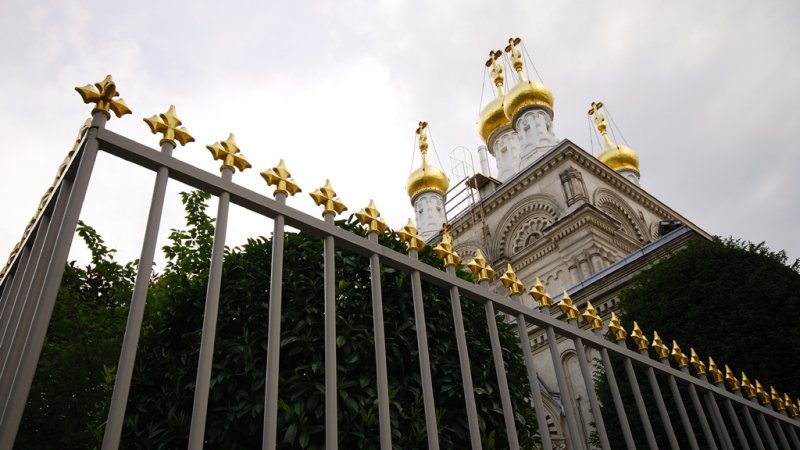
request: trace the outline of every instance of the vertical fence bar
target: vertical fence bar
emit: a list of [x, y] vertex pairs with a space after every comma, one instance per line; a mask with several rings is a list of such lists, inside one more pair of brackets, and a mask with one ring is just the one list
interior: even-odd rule
[[[373, 320], [375, 344], [377, 386], [379, 413], [379, 425], [381, 450], [391, 450], [391, 429], [388, 388], [388, 379], [385, 344], [384, 322], [383, 315], [380, 263], [378, 254], [371, 254], [370, 259], [371, 289], [372, 293]], [[368, 239], [373, 242], [378, 242], [378, 232], [369, 232]]]
[[[469, 357], [468, 352], [459, 292], [457, 286], [451, 286], [450, 293], [454, 324], [464, 393], [471, 445], [472, 450], [480, 450], [482, 447], [479, 428], [477, 410], [474, 395], [474, 390]], [[452, 265], [447, 265], [447, 273], [455, 277], [455, 267]]]
[[[168, 168], [160, 167], [157, 171], [137, 272], [116, 375], [102, 446], [102, 450], [113, 450], [118, 448], [120, 440], [139, 339], [157, 242], [157, 238], [162, 215], [168, 177]], [[176, 143], [170, 141], [163, 141], [161, 145], [161, 152], [170, 157]]]
[[[759, 423], [763, 433], [771, 450], [779, 450], [776, 442], [769, 427], [763, 414], [759, 412], [756, 412]], [[755, 401], [755, 398], [752, 400]]]
[[[627, 416], [621, 396], [611, 361], [607, 349], [600, 348], [601, 359], [605, 372], [606, 378], [608, 382], [617, 415], [619, 419], [623, 434], [624, 439], [628, 450], [635, 450], [636, 448], [629, 422]], [[594, 329], [594, 334], [602, 338], [603, 334], [602, 329]]]
[[[678, 411], [681, 422], [689, 442], [690, 447], [695, 450], [699, 450], [699, 446], [689, 419], [682, 396], [675, 379], [672, 375], [668, 375], [668, 382], [670, 390], [672, 394], [674, 403]], [[662, 363], [669, 367], [670, 365], [667, 357], [661, 359]]]
[[[755, 443], [758, 450], [765, 450], [765, 447], [758, 431], [753, 420], [751, 412], [749, 406], [743, 406], [742, 408], [746, 423], [748, 427], [749, 432]], [[737, 391], [738, 395], [743, 398], [741, 391]], [[796, 446], [800, 449], [800, 443]]]
[[[82, 156], [71, 188], [63, 192], [69, 194], [65, 207], [63, 220], [58, 221], [58, 232], [54, 239], [53, 252], [43, 260], [46, 271], [41, 278], [43, 283], [34, 285], [36, 291], [28, 299], [36, 299], [36, 306], [30, 328], [23, 343], [16, 333], [10, 347], [22, 348], [22, 352], [0, 423], [0, 448], [12, 448], [32, 382], [54, 305], [77, 224], [96, 158], [98, 147], [96, 136], [98, 128], [104, 127], [108, 118], [103, 111], [95, 111], [93, 115], [92, 125], [87, 134]], [[49, 246], [44, 246], [42, 254], [44, 256]]]
[[781, 444], [785, 450], [791, 450], [791, 448], [786, 437], [786, 436], [780, 423], [777, 419], [773, 418], [773, 425], [777, 433], [779, 440]]
[[[740, 448], [745, 450], [749, 450], [750, 448], [749, 444], [745, 436], [737, 415], [730, 400], [726, 398], [722, 401], [728, 414], [730, 420], [733, 425], [737, 438], [740, 444]], [[724, 383], [717, 383], [717, 386], [724, 389]]]
[[[274, 220], [270, 282], [270, 292], [268, 318], [268, 335], [265, 391], [264, 421], [262, 449], [275, 449], [277, 444], [277, 416], [280, 346], [280, 336], [282, 305], [282, 288], [285, 216], [277, 215]], [[286, 192], [276, 191], [275, 198], [279, 204], [285, 204], [287, 196]]]
[[[598, 399], [594, 387], [592, 374], [588, 366], [588, 362], [583, 342], [580, 337], [575, 337], [574, 342], [579, 364], [580, 372], [581, 371], [590, 405], [595, 422], [598, 435], [600, 439], [601, 447], [605, 450], [611, 449]], [[578, 327], [577, 320], [574, 326]]]
[[[646, 438], [651, 449], [659, 449], [649, 416], [645, 405], [634, 369], [630, 359], [628, 357], [624, 357], [623, 362], [632, 390], [639, 415], [645, 432]], [[627, 350], [627, 349], [624, 339], [618, 341], [618, 345]]]
[[[324, 327], [325, 339], [325, 415], [326, 437], [326, 449], [336, 450], [338, 446], [337, 397], [338, 396], [337, 383], [336, 307], [335, 286], [335, 242], [333, 236], [329, 235], [324, 238], [324, 305], [325, 323]], [[327, 225], [334, 226], [334, 212], [327, 211], [322, 214]]]
[[[573, 447], [577, 447], [575, 440], [580, 438], [579, 429], [576, 420], [575, 411], [572, 404], [572, 400], [569, 395], [570, 390], [567, 384], [557, 345], [555, 332], [552, 326], [545, 326], [546, 335], [556, 378], [557, 384], [561, 393], [567, 421], [567, 425]], [[545, 313], [550, 313], [548, 308]]]
[[[438, 431], [432, 385], [432, 380], [427, 338], [426, 325], [421, 285], [420, 273], [416, 270], [411, 273], [412, 292], [415, 316], [415, 324], [417, 335], [421, 377], [423, 392], [423, 400], [426, 423], [428, 446], [430, 450], [438, 450], [439, 446]], [[418, 249], [409, 249], [409, 256], [413, 259], [418, 259]]]
[[[660, 388], [653, 369], [649, 365], [645, 369], [657, 407], [665, 429], [670, 446], [674, 450], [680, 450], [675, 433], [662, 396]], [[648, 356], [648, 349], [639, 349], [639, 353], [645, 356]]]
[[797, 434], [794, 425], [789, 425], [788, 427], [790, 436], [794, 445], [795, 445], [795, 448], [800, 449], [800, 439]]
[[525, 319], [523, 315], [519, 314], [517, 318], [518, 333], [520, 338], [526, 365], [530, 387], [532, 392], [532, 396], [543, 449], [546, 450], [553, 450], [553, 445], [546, 419], [546, 414], [541, 393], [536, 366], [534, 362]]
[[[718, 448], [712, 433], [701, 402], [698, 395], [694, 383], [689, 383], [688, 388], [691, 400], [695, 409], [699, 421], [707, 444], [711, 450], [717, 450]], [[681, 369], [682, 372], [689, 374], [689, 369], [685, 364]]]
[[[705, 397], [708, 408], [713, 419], [717, 425], [720, 438], [722, 442], [722, 446], [730, 450], [734, 450], [733, 443], [724, 421], [717, 403], [712, 392], [709, 390], [705, 392]], [[703, 374], [698, 374], [698, 377], [703, 381], [708, 381], [704, 372]]]
[[[230, 196], [228, 192], [222, 192], [219, 197], [218, 207], [207, 289], [196, 383], [191, 422], [188, 449], [193, 450], [199, 450], [203, 448], [213, 358], [213, 354], [220, 293], [222, 272], [224, 261], [224, 250], [228, 216]], [[234, 169], [228, 166], [223, 166], [221, 170], [222, 179], [227, 182], [231, 181]]]
[[[504, 420], [510, 449], [513, 450], [519, 450], [519, 445], [518, 438], [514, 416], [508, 385], [506, 372], [498, 332], [494, 307], [493, 303], [489, 299], [484, 305], [489, 330], [490, 340], [497, 381], [500, 394]], [[480, 285], [488, 289], [488, 280], [483, 280]]]
[[[18, 292], [25, 273], [28, 269], [29, 263], [31, 259], [36, 260], [36, 255], [32, 255], [31, 248], [26, 244], [22, 249], [17, 263], [16, 268], [9, 268], [9, 275], [6, 279], [8, 282], [4, 284], [1, 302], [0, 319], [0, 325], [4, 325], [10, 322], [10, 315], [13, 309], [13, 304], [17, 297]], [[45, 233], [36, 233], [34, 240], [38, 239], [40, 234]], [[2, 340], [0, 340], [0, 348], [2, 345]], [[1, 352], [0, 355], [5, 354], [5, 352]], [[43, 216], [41, 220], [46, 220]]]

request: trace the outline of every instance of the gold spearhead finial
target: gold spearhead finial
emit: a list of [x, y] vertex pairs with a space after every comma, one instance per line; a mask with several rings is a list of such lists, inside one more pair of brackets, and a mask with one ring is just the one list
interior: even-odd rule
[[288, 196], [291, 196], [302, 191], [292, 178], [290, 173], [286, 168], [284, 160], [280, 159], [278, 165], [265, 171], [260, 173], [260, 174], [267, 184], [275, 187], [274, 195], [282, 193]]
[[369, 205], [355, 214], [360, 224], [367, 226], [367, 234], [373, 233], [382, 234], [388, 229], [388, 226], [380, 216], [379, 212], [376, 208], [373, 200], [370, 200]]
[[111, 116], [109, 110], [113, 111], [118, 117], [132, 112], [121, 98], [114, 98], [119, 96], [115, 83], [112, 79], [111, 75], [107, 75], [104, 80], [97, 83], [75, 88], [86, 104], [94, 103], [95, 107], [91, 113], [102, 112], [109, 120]]
[[525, 289], [524, 285], [517, 277], [510, 263], [506, 266], [506, 270], [500, 279], [503, 284], [508, 290], [510, 295], [519, 295], [524, 293]]
[[739, 382], [728, 365], [725, 365], [725, 380], [728, 385], [730, 390], [734, 392], [738, 391], [742, 388]]
[[706, 367], [705, 363], [702, 362], [697, 354], [693, 348], [690, 348], [690, 363], [694, 368], [698, 375], [703, 375], [707, 373]]
[[423, 156], [426, 155], [428, 147], [426, 130], [428, 123], [424, 121], [420, 121], [416, 130], [416, 134], [419, 136], [418, 143], [419, 149]]
[[503, 85], [504, 81], [502, 64], [497, 61], [502, 57], [503, 54], [501, 50], [496, 50], [494, 51], [489, 51], [489, 58], [485, 63], [487, 68], [491, 68], [491, 75], [494, 83], [498, 90], [498, 96], [504, 95], [504, 90]]
[[669, 354], [669, 350], [664, 343], [656, 331], [654, 331], [654, 335], [653, 340], [651, 345], [661, 360], [668, 358]]
[[552, 304], [552, 298], [546, 291], [543, 285], [537, 276], [536, 278], [534, 286], [530, 289], [529, 293], [537, 302], [540, 308], [549, 308]]
[[473, 274], [477, 276], [477, 282], [487, 281], [492, 282], [495, 276], [495, 272], [487, 263], [480, 249], [477, 249], [475, 257], [467, 263], [467, 266]]
[[323, 215], [326, 213], [331, 213], [337, 215], [348, 209], [339, 198], [336, 197], [336, 193], [332, 188], [329, 179], [326, 179], [326, 182], [324, 186], [314, 191], [309, 194], [317, 206], [323, 206]]
[[742, 372], [741, 378], [741, 382], [740, 386], [743, 393], [748, 399], [750, 399], [756, 396], [756, 390], [744, 372]]
[[789, 416], [793, 418], [800, 415], [800, 410], [797, 405], [794, 404], [788, 394], [784, 393], [783, 399], [784, 401], [785, 407]]
[[614, 335], [617, 341], [623, 341], [627, 338], [628, 334], [621, 324], [621, 323], [617, 315], [613, 311], [609, 323], [609, 328]]
[[597, 313], [596, 310], [589, 300], [588, 302], [587, 300], [585, 312], [581, 315], [584, 319], [590, 326], [594, 330], [598, 330], [603, 328], [603, 322]]
[[770, 397], [768, 393], [764, 389], [760, 382], [757, 380], [755, 380], [756, 391], [756, 395], [758, 398], [761, 404], [766, 405], [770, 405]]
[[161, 133], [163, 136], [159, 143], [161, 146], [165, 143], [171, 143], [173, 147], [176, 147], [176, 140], [183, 146], [190, 142], [194, 142], [194, 138], [189, 134], [185, 127], [181, 127], [182, 123], [176, 114], [174, 105], [171, 104], [167, 112], [156, 115], [143, 119], [150, 129], [153, 134], [157, 134]]
[[567, 321], [573, 320], [577, 320], [580, 314], [578, 309], [573, 303], [567, 292], [563, 291], [562, 299], [557, 305], [565, 316]]
[[681, 368], [687, 367], [688, 363], [688, 358], [682, 351], [675, 340], [671, 343], [673, 344], [671, 355], [678, 365], [680, 369]]
[[450, 224], [443, 224], [442, 234], [440, 243], [434, 248], [434, 251], [437, 256], [444, 261], [445, 267], [454, 266], [459, 264], [461, 259], [457, 253], [452, 249], [452, 237], [450, 234]]
[[523, 73], [523, 63], [522, 54], [518, 47], [521, 43], [521, 39], [518, 37], [514, 38], [509, 38], [509, 43], [505, 48], [506, 53], [509, 53], [513, 68], [517, 72], [519, 81], [525, 81]]
[[634, 342], [638, 349], [639, 350], [647, 350], [649, 344], [648, 340], [644, 335], [642, 331], [637, 322], [634, 321], [634, 325], [631, 334], [631, 338]]
[[233, 132], [229, 136], [226, 140], [210, 145], [205, 146], [211, 153], [214, 159], [223, 161], [221, 168], [239, 169], [239, 172], [251, 167], [250, 164], [240, 152], [240, 149], [235, 142]]
[[396, 232], [398, 236], [401, 240], [407, 244], [409, 250], [421, 250], [425, 245], [425, 241], [419, 236], [417, 228], [414, 225], [413, 221], [409, 218], [406, 225]]
[[711, 376], [714, 383], [721, 383], [723, 380], [723, 375], [711, 357], [709, 356], [708, 370], [708, 374]]
[[770, 398], [773, 405], [776, 411], [781, 412], [785, 410], [785, 406], [783, 400], [774, 387], [770, 387]]

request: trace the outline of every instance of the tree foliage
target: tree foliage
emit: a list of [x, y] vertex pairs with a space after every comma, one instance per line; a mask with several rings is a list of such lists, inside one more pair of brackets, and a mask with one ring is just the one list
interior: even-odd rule
[[[635, 319], [650, 340], [656, 330], [668, 346], [675, 339], [687, 355], [691, 347], [706, 361], [710, 354], [722, 371], [727, 363], [739, 378], [743, 370], [751, 380], [758, 379], [768, 390], [770, 385], [796, 399], [800, 393], [797, 376], [800, 371], [800, 331], [796, 313], [800, 308], [800, 262], [788, 263], [785, 251], [773, 252], [763, 244], [717, 238], [713, 240], [694, 240], [683, 250], [659, 262], [633, 279], [632, 287], [623, 291], [619, 305], [622, 323], [630, 330]], [[604, 404], [603, 413], [611, 435], [621, 449], [623, 445], [613, 404], [603, 376], [598, 387]], [[666, 378], [659, 381], [669, 409], [673, 427], [681, 434], [680, 422], [672, 404]], [[614, 368], [627, 404], [631, 406], [633, 401], [621, 363]], [[652, 408], [648, 411], [657, 435], [664, 438], [658, 412], [653, 402], [647, 401]], [[643, 439], [636, 409], [632, 408], [626, 412], [636, 434]], [[645, 395], [652, 400], [645, 372], [637, 370], [639, 382]], [[686, 391], [682, 396], [693, 418], [694, 413]], [[694, 433], [703, 440], [698, 425]]]

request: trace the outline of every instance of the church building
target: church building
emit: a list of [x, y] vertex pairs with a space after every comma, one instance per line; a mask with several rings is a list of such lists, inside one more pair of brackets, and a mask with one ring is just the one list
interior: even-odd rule
[[[606, 321], [616, 308], [620, 292], [634, 276], [658, 260], [683, 248], [692, 239], [709, 239], [710, 235], [642, 188], [640, 184], [639, 157], [633, 149], [613, 142], [609, 135], [602, 102], [593, 102], [588, 113], [593, 118], [604, 145], [601, 152], [595, 157], [569, 140], [557, 138], [554, 129], [554, 96], [544, 83], [526, 78], [520, 38], [514, 38], [505, 49], [514, 72], [514, 83], [506, 88], [501, 50], [491, 52], [486, 65], [496, 88], [496, 96], [483, 108], [478, 119], [478, 132], [486, 146], [479, 147], [480, 170], [451, 189], [446, 174], [428, 161], [425, 122], [417, 129], [423, 164], [409, 176], [407, 190], [415, 212], [416, 226], [429, 243], [438, 240], [444, 223], [449, 224], [454, 248], [465, 262], [481, 253], [498, 274], [510, 269], [530, 289], [538, 280], [556, 300], [566, 291], [581, 311], [589, 300]], [[566, 448], [590, 448], [587, 435], [579, 442], [567, 442], [563, 402], [570, 401], [579, 413], [578, 423], [588, 424], [593, 421], [572, 341], [559, 342], [562, 362], [571, 386], [580, 386], [570, 393], [559, 392], [554, 373], [544, 371], [539, 373], [551, 435]], [[532, 325], [529, 329], [531, 345], [537, 358], [550, 358], [545, 333]], [[446, 214], [449, 197], [457, 194], [462, 188], [475, 200], [456, 214]], [[532, 296], [525, 296], [526, 306], [538, 307]], [[507, 292], [497, 280], [492, 287], [497, 292]], [[494, 160], [497, 176], [492, 175], [489, 154]], [[562, 315], [557, 307], [551, 307], [551, 315]], [[588, 351], [589, 359], [598, 356]]]

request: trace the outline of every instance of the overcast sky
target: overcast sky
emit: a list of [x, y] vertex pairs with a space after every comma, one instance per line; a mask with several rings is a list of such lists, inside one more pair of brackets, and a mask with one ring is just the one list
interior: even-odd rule
[[[360, 2], [347, 0], [248, 2], [142, 2], [5, 0], [0, 8], [0, 90], [0, 115], [5, 173], [0, 179], [3, 209], [0, 221], [0, 259], [15, 245], [92, 106], [84, 105], [73, 87], [97, 82], [110, 72], [134, 115], [111, 119], [108, 128], [155, 148], [158, 142], [141, 119], [165, 111], [171, 102], [197, 142], [176, 150], [174, 156], [216, 173], [219, 166], [204, 147], [232, 133], [254, 168], [235, 175], [234, 182], [269, 193], [259, 174], [282, 159], [305, 192], [289, 200], [290, 205], [319, 214], [307, 194], [329, 179], [352, 213], [372, 199], [393, 229], [414, 215], [404, 185], [412, 166], [414, 130], [419, 119], [428, 121], [437, 157], [449, 171], [451, 150], [463, 146], [473, 151], [481, 142], [475, 126], [478, 109], [493, 95], [483, 65], [489, 50], [503, 47], [511, 35], [521, 37], [540, 75], [555, 95], [555, 133], [596, 154], [586, 114], [591, 101], [603, 100], [627, 142], [640, 154], [642, 187], [710, 233], [757, 241], [800, 258], [800, 182], [800, 3], [796, 1], [562, 1]], [[125, 260], [137, 258], [155, 174], [101, 153], [82, 215]], [[233, 208], [227, 244], [236, 246], [249, 236], [270, 234], [269, 221]], [[187, 188], [171, 181], [161, 236], [183, 222], [177, 193]], [[80, 248], [70, 258], [82, 258]]]

